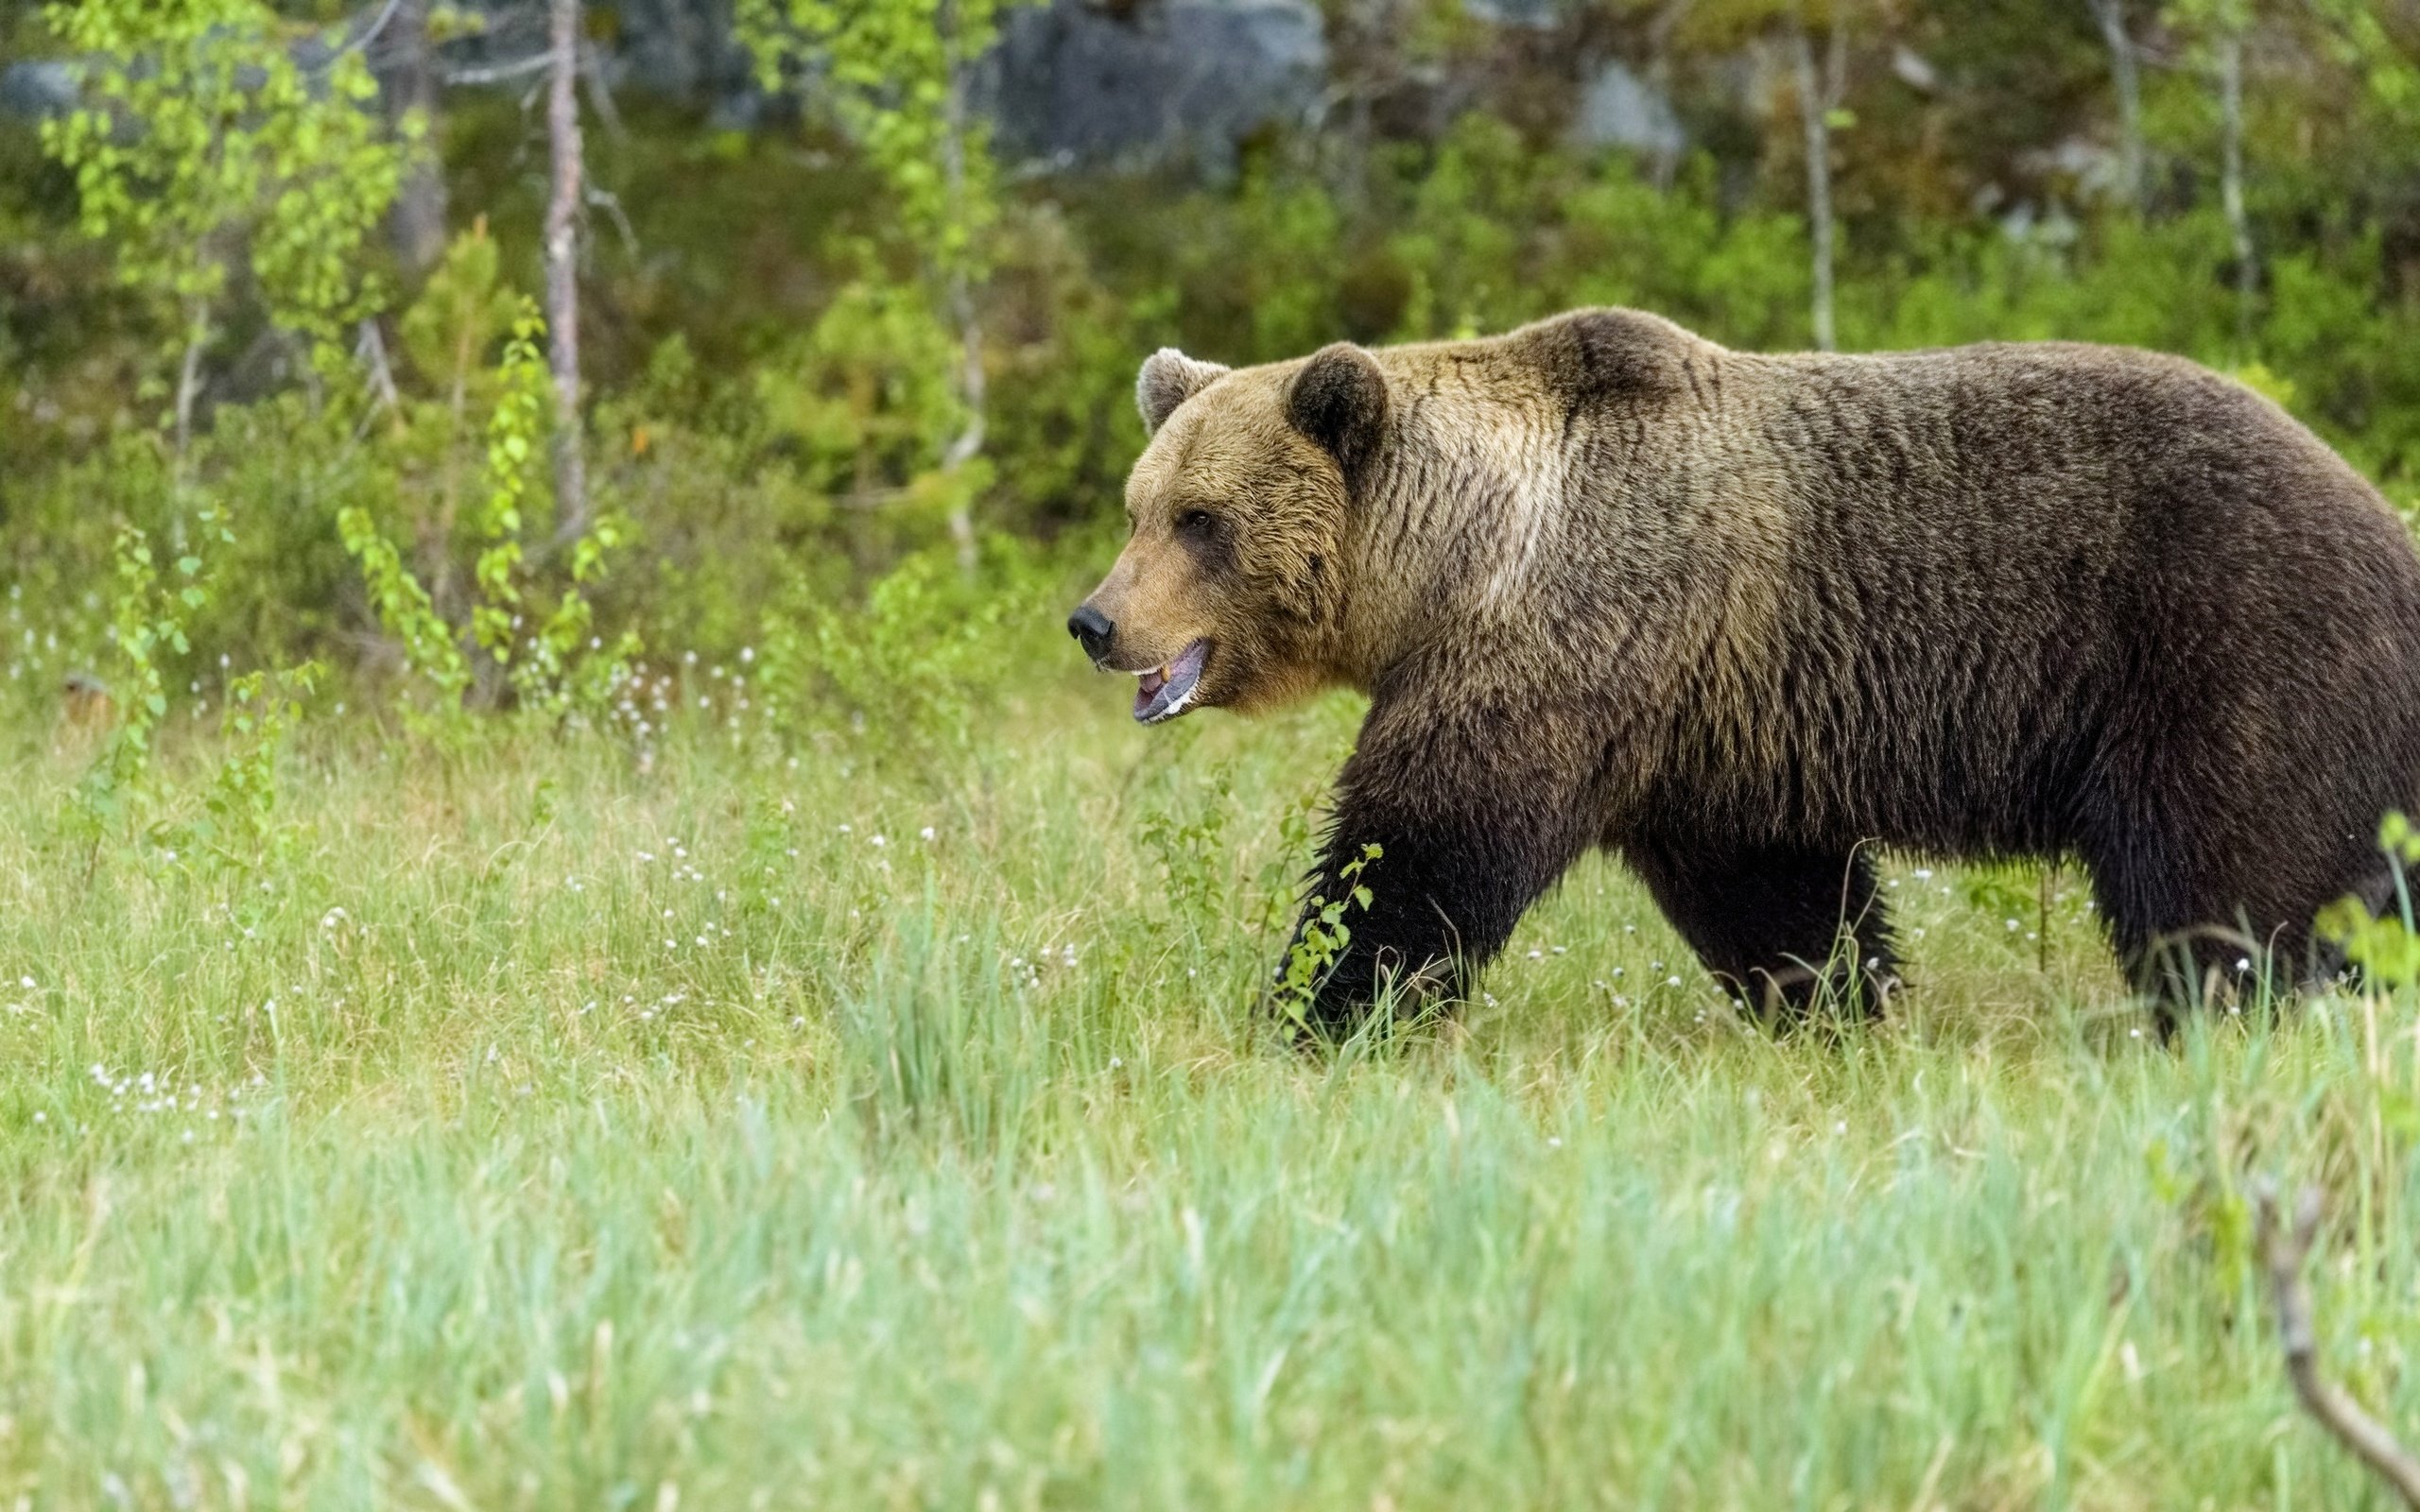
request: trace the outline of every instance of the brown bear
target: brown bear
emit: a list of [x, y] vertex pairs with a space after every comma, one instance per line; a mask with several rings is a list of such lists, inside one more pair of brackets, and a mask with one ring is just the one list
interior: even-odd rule
[[1138, 399], [1151, 437], [1126, 490], [1132, 539], [1069, 626], [1096, 664], [1139, 676], [1134, 717], [1149, 724], [1210, 705], [1251, 711], [1340, 683], [1371, 698], [1310, 889], [1338, 897], [1340, 868], [1372, 843], [1384, 849], [1360, 879], [1375, 895], [1314, 1000], [1321, 1024], [1345, 1029], [1391, 983], [1460, 993], [1536, 898], [1591, 846], [1619, 852], [1715, 975], [1758, 1012], [1884, 1000], [1897, 969], [1874, 864], [1877, 845], [1939, 857], [2073, 856], [2088, 868], [2112, 943], [2163, 1013], [2243, 972], [2330, 971], [2309, 930], [2313, 913], [2342, 895], [2388, 896], [2376, 827], [2420, 790], [2420, 555], [2379, 492], [2274, 404], [2175, 356], [2077, 344], [2000, 344], [1879, 355], [1737, 353], [1644, 312], [1580, 310], [1492, 338], [1370, 350], [1339, 343], [1300, 360], [1233, 370], [1165, 349], [1142, 365]]

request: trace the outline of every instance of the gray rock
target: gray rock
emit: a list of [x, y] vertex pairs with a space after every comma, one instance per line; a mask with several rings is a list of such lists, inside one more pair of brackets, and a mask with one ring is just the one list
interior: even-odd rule
[[1321, 14], [1308, 0], [1140, 0], [1122, 12], [1080, 0], [1056, 0], [1050, 5], [1018, 9], [1003, 16], [1002, 40], [989, 69], [984, 93], [1007, 156], [1092, 165], [1145, 166], [1189, 160], [1214, 176], [1232, 172], [1240, 142], [1260, 129], [1313, 121], [1321, 109], [1329, 57]]
[[17, 62], [0, 70], [0, 112], [23, 117], [41, 118], [65, 113], [76, 106], [79, 95], [78, 71], [73, 63], [57, 60]]
[[[1239, 145], [1259, 129], [1315, 122], [1322, 107], [1329, 58], [1322, 16], [1314, 0], [1050, 0], [1003, 9], [1000, 43], [977, 77], [977, 105], [994, 119], [1003, 158], [1093, 166], [1144, 167], [1186, 163], [1217, 177], [1233, 172]], [[732, 32], [732, 0], [591, 0], [604, 42], [606, 74], [616, 89], [704, 104], [717, 127], [747, 127], [767, 108], [748, 56]], [[544, 48], [543, 9], [519, 0], [470, 0], [466, 7], [490, 22], [483, 33], [442, 47], [443, 75], [458, 87], [492, 86], [527, 92], [536, 75], [528, 65]], [[54, 60], [20, 62], [0, 69], [0, 111], [35, 117], [69, 109], [78, 97], [74, 64]]]
[[1621, 147], [1657, 158], [1670, 158], [1680, 153], [1685, 145], [1685, 136], [1668, 97], [1619, 61], [1609, 61], [1584, 85], [1572, 125], [1573, 137], [1586, 146]]
[[[614, 24], [613, 56], [618, 83], [625, 81], [641, 92], [666, 97], [710, 101], [718, 107], [753, 94], [752, 62], [735, 36], [729, 0], [617, 0], [612, 8]], [[754, 110], [754, 100], [742, 109]]]

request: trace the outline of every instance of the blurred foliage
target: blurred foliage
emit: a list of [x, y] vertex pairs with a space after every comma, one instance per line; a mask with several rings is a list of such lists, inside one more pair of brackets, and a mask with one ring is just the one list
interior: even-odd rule
[[388, 134], [369, 108], [378, 90], [357, 48], [338, 48], [315, 69], [299, 62], [289, 30], [262, 0], [78, 0], [46, 7], [43, 13], [61, 43], [84, 59], [81, 104], [40, 126], [44, 147], [75, 176], [81, 231], [109, 246], [120, 281], [160, 305], [184, 343], [184, 376], [175, 419], [182, 447], [189, 385], [236, 276], [246, 272], [261, 313], [273, 326], [321, 345], [377, 306], [378, 283], [366, 273], [365, 245], [392, 199], [416, 123]]
[[[1167, 342], [1230, 363], [1287, 358], [1340, 336], [1373, 342], [1483, 334], [1582, 302], [1641, 305], [1741, 348], [1790, 348], [1809, 339], [1803, 142], [1772, 5], [1670, 8], [1599, 0], [1521, 22], [1449, 2], [1326, 4], [1336, 106], [1318, 127], [1253, 136], [1227, 182], [1166, 169], [996, 163], [965, 86], [998, 23], [992, 5], [908, 0], [743, 6], [740, 43], [778, 92], [752, 124], [632, 94], [588, 141], [593, 180], [582, 314], [599, 529], [578, 542], [555, 539], [533, 336], [519, 316], [537, 281], [544, 124], [512, 93], [452, 88], [427, 136], [443, 162], [457, 236], [433, 272], [402, 278], [376, 233], [420, 118], [372, 110], [366, 9], [246, 0], [110, 1], [12, 15], [10, 39], [69, 65], [81, 105], [43, 125], [0, 118], [0, 563], [9, 696], [48, 717], [68, 672], [108, 674], [125, 541], [182, 560], [199, 509], [211, 509], [210, 591], [150, 654], [167, 689], [320, 660], [354, 698], [407, 687], [412, 709], [526, 707], [636, 722], [683, 655], [728, 666], [761, 647], [766, 696], [797, 711], [799, 739], [882, 742], [981, 715], [980, 681], [1020, 674], [975, 644], [1029, 646], [1105, 541], [1141, 432], [1130, 397], [1138, 356]], [[2144, 189], [2137, 199], [2111, 178], [2118, 123], [2103, 35], [2083, 5], [1990, 0], [1956, 12], [1859, 4], [1807, 8], [1804, 25], [1841, 28], [1849, 74], [1833, 135], [1841, 345], [1851, 350], [2050, 336], [2156, 346], [2230, 369], [2293, 409], [2407, 507], [2420, 491], [2420, 11], [2354, 0], [2123, 8], [2143, 64]], [[2257, 263], [2256, 300], [2239, 326], [2206, 40], [2221, 26], [2245, 38], [2245, 190]], [[1582, 146], [1569, 129], [1587, 72], [1616, 60], [1668, 101], [1689, 145], [1671, 151]], [[161, 404], [192, 356], [193, 435], [181, 447]], [[970, 507], [985, 536], [969, 576], [944, 564]], [[922, 668], [915, 690], [882, 681], [883, 669]], [[642, 669], [626, 635], [666, 653]]]

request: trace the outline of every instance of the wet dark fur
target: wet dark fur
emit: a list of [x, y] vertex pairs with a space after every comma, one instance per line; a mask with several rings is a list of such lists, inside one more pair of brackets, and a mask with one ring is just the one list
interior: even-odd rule
[[[1314, 887], [1334, 896], [1339, 868], [1374, 842], [1385, 851], [1363, 878], [1376, 898], [1317, 1003], [1331, 1027], [1353, 1022], [1386, 975], [1422, 971], [1457, 988], [1504, 943], [1526, 908], [1591, 846], [1618, 850], [1712, 971], [1756, 1007], [1790, 1010], [1829, 990], [1878, 1004], [1897, 971], [1873, 858], [1876, 845], [1946, 857], [2071, 855], [2086, 868], [2118, 953], [2167, 1011], [2251, 958], [2290, 979], [2327, 967], [2308, 932], [2313, 912], [2342, 894], [2383, 895], [2376, 824], [2420, 789], [2420, 557], [2377, 491], [2266, 399], [2181, 359], [2080, 344], [1996, 345], [1880, 356], [1736, 354], [1636, 312], [1589, 310], [1484, 341], [1378, 351], [1333, 348], [1281, 373], [1285, 418], [1340, 459], [1344, 594], [1332, 673], [1373, 697]], [[1244, 370], [1190, 402], [1253, 406]]]

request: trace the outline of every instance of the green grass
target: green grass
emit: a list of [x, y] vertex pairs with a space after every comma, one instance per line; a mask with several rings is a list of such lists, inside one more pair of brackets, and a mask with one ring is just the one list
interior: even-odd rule
[[261, 873], [206, 874], [108, 853], [94, 871], [56, 836], [74, 751], [16, 762], [0, 824], [0, 1504], [73, 1507], [2349, 1507], [2386, 1504], [2291, 1407], [2247, 1254], [2244, 1185], [2261, 1170], [2325, 1183], [2332, 1215], [2315, 1289], [2331, 1366], [2392, 1418], [2418, 1425], [2412, 1008], [2331, 999], [2279, 1026], [2231, 1019], [2163, 1051], [2139, 1039], [2070, 875], [2045, 917], [2032, 881], [1891, 868], [1918, 988], [1880, 1028], [1776, 1040], [1740, 1025], [1624, 874], [1593, 861], [1535, 912], [1462, 1021], [1326, 1057], [1297, 1054], [1250, 1010], [1275, 951], [1304, 815], [1351, 735], [1351, 707], [1133, 731], [1103, 687], [1012, 710], [954, 754], [876, 761], [880, 743], [815, 742], [788, 760], [700, 719], [641, 762], [607, 740], [496, 735], [450, 756], [322, 725], [287, 770], [291, 856]]

